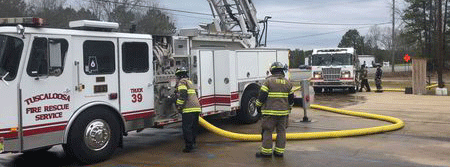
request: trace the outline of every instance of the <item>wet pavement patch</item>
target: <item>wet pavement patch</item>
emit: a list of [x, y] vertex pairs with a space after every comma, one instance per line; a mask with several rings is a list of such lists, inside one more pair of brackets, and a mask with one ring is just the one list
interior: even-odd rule
[[333, 107], [336, 108], [340, 108], [355, 105], [359, 104], [364, 103], [367, 101], [367, 98], [362, 96], [353, 95], [340, 93], [324, 93], [322, 94], [316, 94], [315, 97], [315, 104], [319, 104], [325, 106]]

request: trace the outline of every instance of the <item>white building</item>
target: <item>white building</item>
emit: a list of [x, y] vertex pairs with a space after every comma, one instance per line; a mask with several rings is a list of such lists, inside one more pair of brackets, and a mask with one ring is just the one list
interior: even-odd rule
[[365, 64], [367, 68], [368, 67], [371, 68], [374, 66], [372, 65], [376, 63], [375, 60], [375, 56], [371, 55], [359, 55], [358, 58], [360, 62], [360, 66], [361, 65]]

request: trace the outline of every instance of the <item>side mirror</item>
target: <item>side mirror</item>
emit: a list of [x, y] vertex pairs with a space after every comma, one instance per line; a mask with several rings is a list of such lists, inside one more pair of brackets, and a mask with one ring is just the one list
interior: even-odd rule
[[61, 52], [61, 44], [59, 43], [57, 43], [52, 40], [50, 40], [49, 43], [49, 51], [50, 55], [49, 56], [49, 60], [50, 68], [57, 67], [62, 67]]

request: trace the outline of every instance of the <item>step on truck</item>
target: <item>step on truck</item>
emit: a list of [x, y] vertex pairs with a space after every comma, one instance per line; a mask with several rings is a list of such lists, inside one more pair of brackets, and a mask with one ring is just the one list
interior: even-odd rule
[[255, 104], [261, 82], [269, 75], [269, 67], [272, 62], [277, 61], [287, 64], [289, 51], [285, 49], [217, 49], [206, 47], [193, 47], [193, 37], [177, 36], [156, 36], [141, 34], [113, 32], [118, 28], [118, 23], [91, 21], [86, 20], [70, 22], [70, 29], [44, 28], [42, 18], [0, 18], [0, 93], [2, 97], [0, 103], [0, 153], [11, 152], [15, 153], [37, 150], [47, 150], [56, 145], [62, 145], [65, 152], [83, 163], [95, 163], [109, 158], [117, 147], [122, 146], [122, 137], [133, 131], [140, 131], [146, 128], [161, 128], [181, 121], [181, 117], [174, 105], [176, 78], [173, 71], [179, 66], [189, 67], [190, 77], [198, 88], [198, 95], [201, 105], [201, 116], [238, 117], [243, 123], [253, 123], [259, 120], [260, 114]]
[[324, 91], [331, 91], [334, 89], [342, 89], [351, 93], [355, 93], [358, 88], [359, 88], [360, 84], [357, 73], [359, 69], [359, 63], [358, 56], [353, 48], [330, 48], [326, 49], [313, 49], [313, 52], [311, 56], [311, 79], [310, 77], [311, 86], [313, 86], [315, 93], [320, 93]]

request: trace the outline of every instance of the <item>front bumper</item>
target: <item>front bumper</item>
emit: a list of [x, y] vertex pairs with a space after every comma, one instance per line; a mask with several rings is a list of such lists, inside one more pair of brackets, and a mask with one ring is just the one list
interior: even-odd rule
[[317, 81], [311, 80], [311, 85], [314, 87], [354, 87], [356, 85], [354, 81], [353, 80], [349, 81], [331, 81], [315, 80]]

